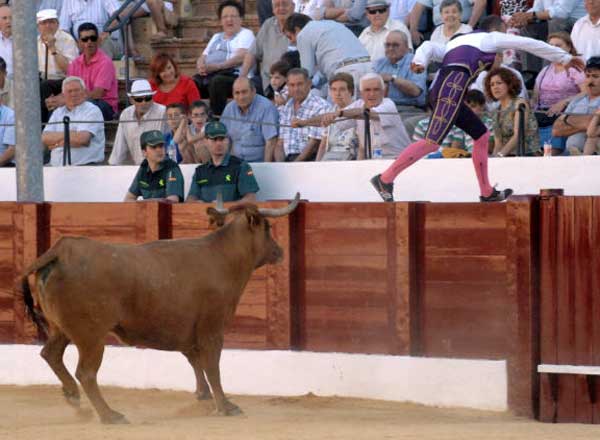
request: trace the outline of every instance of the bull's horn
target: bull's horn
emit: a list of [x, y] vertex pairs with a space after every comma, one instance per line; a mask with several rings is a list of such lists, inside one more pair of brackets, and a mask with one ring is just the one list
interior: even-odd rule
[[275, 208], [271, 209], [267, 208], [259, 208], [259, 213], [265, 217], [278, 217], [287, 215], [291, 213], [297, 206], [299, 202], [300, 196], [299, 192], [297, 192], [294, 199], [292, 201], [287, 207], [281, 208]]
[[215, 210], [221, 214], [226, 215], [229, 213], [229, 209], [225, 208], [223, 204], [223, 196], [222, 191], [218, 190], [217, 195]]

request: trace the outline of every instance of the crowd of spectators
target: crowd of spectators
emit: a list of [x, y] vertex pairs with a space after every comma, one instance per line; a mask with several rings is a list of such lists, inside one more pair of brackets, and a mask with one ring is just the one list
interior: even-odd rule
[[[258, 0], [257, 7], [261, 22], [257, 35], [243, 25], [244, 5], [235, 0], [223, 0], [215, 13], [221, 26], [198, 57], [193, 78], [182, 74], [175, 58], [159, 52], [150, 61], [150, 77], [134, 81], [127, 93], [129, 105], [119, 113], [116, 70], [113, 61], [124, 53], [121, 39], [102, 30], [122, 2], [118, 0], [38, 0], [38, 57], [43, 121], [61, 121], [65, 115], [78, 122], [71, 127], [72, 164], [101, 164], [104, 160], [104, 127], [98, 121], [120, 121], [108, 163], [141, 165], [137, 179], [149, 179], [156, 171], [174, 173], [171, 163], [201, 163], [203, 176], [218, 180], [224, 167], [236, 166], [247, 174], [250, 162], [273, 161], [360, 160], [369, 157], [393, 158], [413, 140], [422, 138], [428, 127], [427, 95], [438, 66], [417, 74], [411, 69], [415, 48], [427, 40], [442, 48], [455, 36], [481, 28], [482, 19], [494, 25], [483, 29], [506, 31], [544, 40], [586, 61], [584, 72], [555, 63], [545, 66], [540, 59], [523, 52], [498, 54], [493, 70], [481, 73], [467, 94], [466, 103], [492, 131], [489, 156], [503, 157], [517, 154], [520, 141], [526, 155], [598, 154], [600, 91], [600, 0], [538, 0], [532, 1], [433, 0]], [[11, 121], [10, 90], [13, 78], [11, 1], [0, 4], [0, 122]], [[168, 29], [176, 23], [172, 0], [148, 0], [133, 17], [151, 15], [158, 31], [153, 38], [166, 38]], [[431, 158], [454, 158], [470, 156], [473, 140], [461, 130], [454, 127]], [[50, 165], [62, 166], [63, 125], [47, 125], [43, 133], [43, 144], [50, 152]], [[0, 166], [14, 166], [14, 130], [0, 128]], [[148, 196], [149, 192], [134, 183], [127, 197]], [[211, 192], [197, 186], [192, 196], [204, 200]], [[164, 143], [159, 147], [156, 133], [162, 133]], [[495, 6], [502, 17], [489, 15]], [[134, 42], [127, 51], [137, 56]], [[364, 118], [370, 119], [367, 139]], [[242, 178], [244, 188], [255, 188]], [[155, 162], [160, 157], [170, 165]]]

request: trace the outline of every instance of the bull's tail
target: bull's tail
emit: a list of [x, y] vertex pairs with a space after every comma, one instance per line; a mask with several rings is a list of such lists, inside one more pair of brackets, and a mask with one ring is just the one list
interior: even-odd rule
[[22, 276], [20, 285], [22, 292], [22, 297], [25, 307], [26, 313], [37, 327], [38, 331], [41, 335], [47, 335], [48, 331], [48, 323], [41, 309], [34, 299], [29, 283], [28, 276], [40, 270], [46, 273], [41, 274], [45, 278], [53, 265], [54, 265], [58, 258], [55, 247], [53, 247], [37, 259], [25, 272]]

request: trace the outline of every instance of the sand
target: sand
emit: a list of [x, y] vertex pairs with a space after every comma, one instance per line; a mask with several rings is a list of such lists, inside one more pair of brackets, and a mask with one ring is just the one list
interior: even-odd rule
[[222, 417], [212, 415], [213, 401], [197, 402], [191, 393], [159, 390], [141, 390], [103, 387], [103, 392], [110, 405], [127, 416], [131, 425], [102, 425], [86, 400], [82, 399], [82, 410], [78, 413], [65, 403], [58, 386], [0, 386], [0, 439], [22, 440], [87, 439], [192, 440], [241, 439], [245, 440], [306, 439], [416, 439], [423, 440], [466, 439], [539, 439], [549, 440], [600, 439], [600, 425], [546, 424], [508, 414], [461, 409], [433, 408], [413, 404], [309, 395], [297, 397], [241, 396], [230, 396], [231, 400], [240, 406], [244, 412], [242, 416]]

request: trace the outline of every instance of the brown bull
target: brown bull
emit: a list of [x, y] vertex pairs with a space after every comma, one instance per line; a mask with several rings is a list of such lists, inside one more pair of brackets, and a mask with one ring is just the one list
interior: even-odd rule
[[[283, 209], [259, 209], [251, 205], [234, 210], [234, 218], [228, 224], [207, 236], [195, 239], [163, 240], [140, 245], [119, 245], [102, 243], [86, 238], [63, 237], [25, 272], [22, 283], [25, 304], [35, 323], [48, 337], [41, 354], [61, 381], [66, 399], [72, 406], [79, 407], [80, 398], [78, 386], [62, 361], [65, 348], [71, 342], [77, 347], [79, 355], [76, 376], [103, 423], [128, 423], [124, 416], [110, 408], [100, 393], [97, 382], [97, 373], [102, 361], [105, 337], [111, 333], [117, 335], [125, 344], [184, 353], [194, 370], [197, 384], [196, 393], [198, 399], [211, 399], [211, 389], [218, 414], [233, 415], [241, 412], [238, 407], [226, 399], [221, 386], [219, 363], [225, 326], [231, 321], [244, 288], [254, 270], [262, 265], [276, 263], [282, 258], [283, 251], [271, 236], [269, 221], [264, 217], [276, 217], [289, 214], [298, 204], [298, 194], [293, 202]], [[213, 220], [222, 225], [227, 211], [218, 203], [216, 208], [206, 210]], [[30, 289], [28, 276], [35, 273], [34, 289]]]

